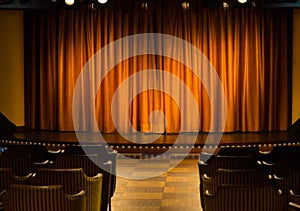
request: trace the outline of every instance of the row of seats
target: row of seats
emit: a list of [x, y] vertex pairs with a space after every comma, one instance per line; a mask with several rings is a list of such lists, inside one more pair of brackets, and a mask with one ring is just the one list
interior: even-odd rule
[[298, 156], [300, 152], [300, 147], [290, 146], [276, 146], [271, 149], [263, 150], [258, 147], [221, 147], [217, 153], [213, 154], [202, 152], [198, 164], [200, 180], [200, 199], [203, 210], [209, 211], [222, 210], [226, 211], [243, 210], [248, 211], [256, 210], [267, 211], [300, 210], [300, 185], [299, 187], [300, 176], [299, 172], [300, 166], [300, 157]]
[[[73, 195], [83, 190], [85, 191], [86, 203], [87, 210], [106, 210], [111, 208], [111, 198], [115, 190], [116, 180], [116, 152], [110, 152], [104, 147], [100, 145], [86, 145], [83, 150], [81, 146], [68, 146], [55, 152], [47, 150], [44, 146], [31, 146], [20, 145], [8, 147], [3, 153], [0, 159], [0, 168], [5, 169], [11, 169], [12, 173], [18, 180], [13, 182], [29, 185], [41, 186], [58, 185], [63, 185], [64, 192]], [[7, 186], [9, 182], [0, 185], [1, 191], [9, 189]], [[97, 207], [99, 203], [99, 209]], [[96, 189], [91, 188], [92, 186]]]
[[33, 186], [28, 185], [16, 184], [12, 184], [7, 192], [2, 196], [4, 203], [4, 210], [15, 211], [35, 211], [39, 210], [48, 211], [86, 211], [86, 196], [84, 190], [74, 195], [66, 194], [65, 193], [62, 185]]
[[[92, 210], [87, 207], [91, 204], [87, 196], [90, 191], [87, 187], [79, 186], [78, 190], [74, 191], [68, 190], [71, 186], [78, 187], [77, 182], [82, 179], [76, 177], [77, 181], [71, 179], [75, 178], [70, 178], [67, 183], [61, 180], [57, 183], [54, 182], [58, 177], [51, 175], [51, 179], [44, 186], [42, 183], [43, 174], [39, 174], [38, 179], [34, 179], [30, 177], [15, 177], [11, 168], [0, 168], [1, 188], [2, 190], [0, 195], [2, 205], [1, 210], [29, 211], [38, 210], [58, 210], [65, 211], [77, 210], [81, 211]], [[102, 180], [101, 176], [98, 180], [99, 186], [94, 188], [101, 192], [101, 184]], [[100, 210], [100, 206], [98, 206], [98, 210]], [[51, 185], [53, 183], [56, 185]]]

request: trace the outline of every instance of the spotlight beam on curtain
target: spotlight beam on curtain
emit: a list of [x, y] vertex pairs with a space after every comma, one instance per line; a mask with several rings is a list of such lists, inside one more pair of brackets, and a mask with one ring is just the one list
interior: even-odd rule
[[[26, 89], [26, 127], [30, 129], [40, 129], [64, 131], [70, 131], [74, 130], [72, 123], [72, 99], [74, 86], [77, 78], [84, 65], [99, 49], [116, 40], [126, 36], [138, 33], [163, 33], [178, 37], [191, 43], [206, 55], [216, 70], [222, 82], [227, 102], [227, 117], [225, 132], [238, 131], [260, 131], [287, 130], [289, 123], [289, 88], [288, 49], [292, 46], [288, 46], [289, 33], [287, 25], [291, 19], [291, 12], [287, 9], [241, 9], [201, 8], [197, 11], [185, 11], [173, 4], [167, 7], [158, 4], [154, 8], [149, 7], [147, 13], [133, 8], [130, 12], [124, 4], [117, 9], [86, 9], [50, 11], [41, 13], [29, 11], [25, 12]], [[210, 131], [210, 103], [205, 88], [189, 68], [178, 62], [166, 57], [154, 55], [144, 55], [127, 59], [116, 65], [108, 74], [99, 87], [95, 103], [97, 120], [100, 131], [108, 133], [116, 131], [110, 113], [112, 98], [115, 91], [124, 80], [134, 73], [148, 69], [164, 70], [179, 77], [191, 90], [198, 104], [200, 112], [200, 131]], [[164, 113], [167, 119], [165, 132], [174, 133], [180, 131], [180, 113], [175, 101], [166, 94], [153, 89], [138, 95], [130, 105], [129, 113], [132, 125], [137, 130], [143, 132], [150, 130], [149, 115], [153, 110], [158, 110]], [[196, 62], [198, 58], [186, 58]], [[115, 54], [108, 59], [114, 60]]]

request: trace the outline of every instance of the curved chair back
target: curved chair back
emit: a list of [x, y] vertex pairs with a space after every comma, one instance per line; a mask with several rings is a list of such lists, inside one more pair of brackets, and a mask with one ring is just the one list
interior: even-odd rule
[[26, 157], [18, 156], [11, 157], [3, 155], [0, 159], [0, 167], [3, 168], [11, 168], [14, 175], [19, 176], [27, 176], [35, 172], [36, 167], [33, 161], [30, 157]]
[[99, 144], [96, 144], [92, 145], [70, 145], [65, 148], [64, 153], [64, 154], [75, 155], [81, 155], [86, 154], [91, 155], [93, 154], [99, 156], [103, 163], [110, 161], [112, 162], [111, 170], [111, 182], [110, 197], [112, 197], [115, 191], [116, 185], [116, 169], [117, 155], [116, 151], [107, 149], [104, 145]]
[[[53, 168], [82, 168], [86, 175], [90, 177], [93, 177], [99, 174], [99, 173], [103, 175], [102, 180], [102, 184], [101, 205], [101, 210], [105, 210], [106, 211], [109, 204], [110, 196], [111, 172], [111, 162], [108, 162], [103, 164], [97, 155], [67, 155], [63, 154], [57, 156], [55, 161], [54, 162], [51, 166], [48, 167]], [[108, 172], [104, 170], [99, 166], [93, 162], [90, 158], [93, 158], [98, 161], [102, 163], [100, 164], [106, 166], [105, 169], [110, 169]]]
[[85, 191], [82, 191], [76, 194], [72, 195], [66, 195], [63, 191], [62, 185], [40, 186], [23, 185], [17, 184], [12, 184], [6, 193], [3, 202], [4, 206], [4, 210], [15, 211], [36, 211], [40, 210], [47, 211], [85, 211], [86, 200]]
[[41, 145], [11, 145], [13, 146], [8, 146], [6, 151], [5, 151], [4, 155], [8, 157], [17, 157], [15, 156], [22, 157], [27, 157], [31, 159], [35, 162], [44, 162], [44, 161], [49, 159], [48, 151], [46, 147]]
[[86, 205], [87, 211], [100, 211], [101, 202], [102, 180], [102, 174], [99, 174], [94, 177], [89, 177], [85, 175], [82, 168], [70, 169], [58, 169], [45, 168], [41, 169], [38, 169], [32, 183], [36, 185], [63, 185], [63, 188], [66, 194], [76, 194], [82, 190], [86, 190]]
[[280, 193], [281, 192], [276, 191], [272, 185], [259, 185], [255, 186], [253, 185], [249, 186], [229, 185], [221, 185], [216, 192], [212, 194], [206, 193], [204, 195], [205, 207], [205, 211], [214, 211], [218, 210], [227, 211], [263, 211], [281, 211], [285, 210], [286, 203], [285, 196]]

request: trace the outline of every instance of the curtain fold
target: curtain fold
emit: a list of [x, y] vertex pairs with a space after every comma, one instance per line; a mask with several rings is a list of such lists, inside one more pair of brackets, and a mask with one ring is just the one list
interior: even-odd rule
[[[139, 9], [137, 5], [130, 7], [124, 4], [115, 9], [93, 9], [89, 8], [71, 9], [63, 9], [55, 11], [39, 12], [25, 11], [25, 46], [26, 62], [25, 66], [26, 84], [25, 92], [26, 100], [25, 105], [26, 125], [27, 129], [40, 129], [64, 131], [70, 131], [74, 130], [72, 118], [72, 100], [75, 83], [84, 66], [95, 53], [105, 46], [123, 37], [140, 33], [162, 33], [178, 37], [189, 42], [199, 49], [209, 60], [219, 76], [223, 86], [227, 103], [225, 132], [240, 131], [250, 131], [257, 132], [261, 131], [284, 130], [288, 128], [290, 98], [289, 87], [288, 50], [293, 46], [288, 46], [290, 33], [287, 29], [292, 17], [290, 9], [246, 9], [200, 8], [196, 10], [184, 10], [174, 4], [164, 5], [164, 1], [158, 1], [154, 7], [149, 7], [147, 11]], [[120, 85], [129, 77], [141, 71], [150, 69], [166, 71], [179, 78], [191, 90], [199, 109], [200, 131], [206, 132], [210, 130], [211, 114], [211, 105], [205, 88], [193, 71], [183, 64], [171, 58], [157, 55], [141, 55], [123, 60], [111, 69], [102, 82], [96, 94], [95, 107], [95, 113], [99, 130], [106, 133], [117, 132], [111, 114], [111, 110], [113, 95]], [[194, 123], [182, 118], [179, 107], [184, 106], [188, 102], [180, 84], [172, 89], [179, 89], [182, 94], [180, 102], [176, 102], [170, 95], [157, 90], [149, 90], [141, 93], [134, 98], [127, 112], [132, 125], [137, 131], [148, 132], [160, 132], [175, 133], [181, 130], [184, 124], [184, 132], [193, 132]], [[162, 76], [160, 71], [154, 71], [150, 77], [157, 78], [155, 86], [162, 87], [167, 85], [160, 80]], [[115, 52], [115, 55], [110, 54], [108, 60], [114, 61], [125, 52]], [[81, 127], [85, 131], [91, 131], [88, 121], [83, 121]], [[138, 80], [124, 94], [133, 93]], [[122, 51], [133, 51], [139, 46], [128, 46]], [[174, 54], [179, 53], [175, 43], [170, 48]], [[121, 132], [130, 132], [125, 121]], [[123, 107], [122, 102], [117, 105], [117, 109], [120, 114]], [[161, 112], [165, 115], [166, 121], [155, 121], [161, 118]], [[189, 62], [197, 62], [197, 58], [186, 58]], [[149, 118], [155, 123], [151, 126]], [[193, 115], [186, 111], [187, 116]], [[151, 83], [145, 78], [145, 83]], [[151, 42], [147, 45], [156, 45]]]

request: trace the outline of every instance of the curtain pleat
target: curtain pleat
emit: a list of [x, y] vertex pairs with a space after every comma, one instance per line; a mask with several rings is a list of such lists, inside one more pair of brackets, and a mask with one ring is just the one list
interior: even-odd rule
[[[116, 9], [99, 9], [83, 8], [41, 12], [25, 11], [25, 41], [26, 62], [25, 66], [26, 80], [25, 94], [26, 98], [26, 127], [30, 129], [40, 129], [64, 131], [74, 131], [72, 116], [72, 102], [74, 87], [77, 79], [84, 66], [93, 55], [105, 46], [123, 37], [139, 33], [162, 33], [178, 37], [191, 43], [207, 57], [219, 76], [223, 86], [227, 105], [225, 132], [240, 131], [260, 131], [287, 130], [289, 123], [289, 111], [290, 99], [289, 86], [288, 51], [292, 47], [288, 45], [289, 36], [288, 26], [292, 12], [288, 9], [245, 9], [201, 8], [194, 10], [184, 10], [174, 4], [164, 5], [164, 1], [157, 1], [155, 5], [147, 10], [138, 9], [136, 5], [129, 8], [127, 4], [122, 4]], [[95, 95], [95, 113], [99, 130], [106, 133], [117, 132], [111, 116], [112, 99], [116, 90], [126, 79], [134, 74], [147, 69], [164, 70], [179, 78], [190, 89], [199, 109], [200, 131], [206, 132], [210, 130], [211, 117], [211, 105], [205, 88], [193, 71], [183, 64], [171, 58], [157, 55], [141, 55], [126, 59], [116, 65], [105, 77]], [[181, 115], [192, 116], [188, 111], [182, 115], [179, 108], [189, 102], [179, 83], [177, 87], [172, 87], [180, 90], [182, 100], [178, 103], [166, 93], [156, 90], [148, 90], [141, 93], [133, 99], [127, 112], [132, 125], [136, 130], [144, 132], [160, 132], [175, 133], [181, 131], [184, 124], [184, 132], [193, 132], [194, 125], [187, 119], [182, 120]], [[150, 114], [156, 110], [161, 111], [165, 116], [166, 122], [158, 121], [156, 126], [149, 123]], [[155, 85], [159, 87], [167, 86], [160, 80], [162, 76], [160, 71], [154, 71], [152, 77], [157, 78]], [[110, 54], [108, 60], [114, 62], [118, 56], [122, 56], [125, 52], [115, 52], [115, 55]], [[91, 130], [89, 121], [82, 121], [81, 126], [82, 130]], [[134, 92], [136, 81], [128, 90], [124, 90], [124, 96]], [[170, 48], [175, 55], [181, 52], [174, 47], [179, 43], [174, 43]], [[139, 46], [128, 46], [122, 51], [135, 51]], [[126, 122], [122, 126], [122, 132], [131, 132]], [[189, 62], [197, 62], [197, 58], [186, 57], [182, 56]], [[117, 112], [122, 113], [122, 102], [117, 105]], [[158, 113], [154, 113], [153, 118], [159, 118]], [[145, 78], [144, 83], [152, 83]], [[156, 45], [150, 41], [147, 45]], [[86, 100], [84, 94], [80, 100]], [[188, 53], [188, 49], [184, 49], [183, 52]], [[97, 84], [96, 78], [92, 83]]]

